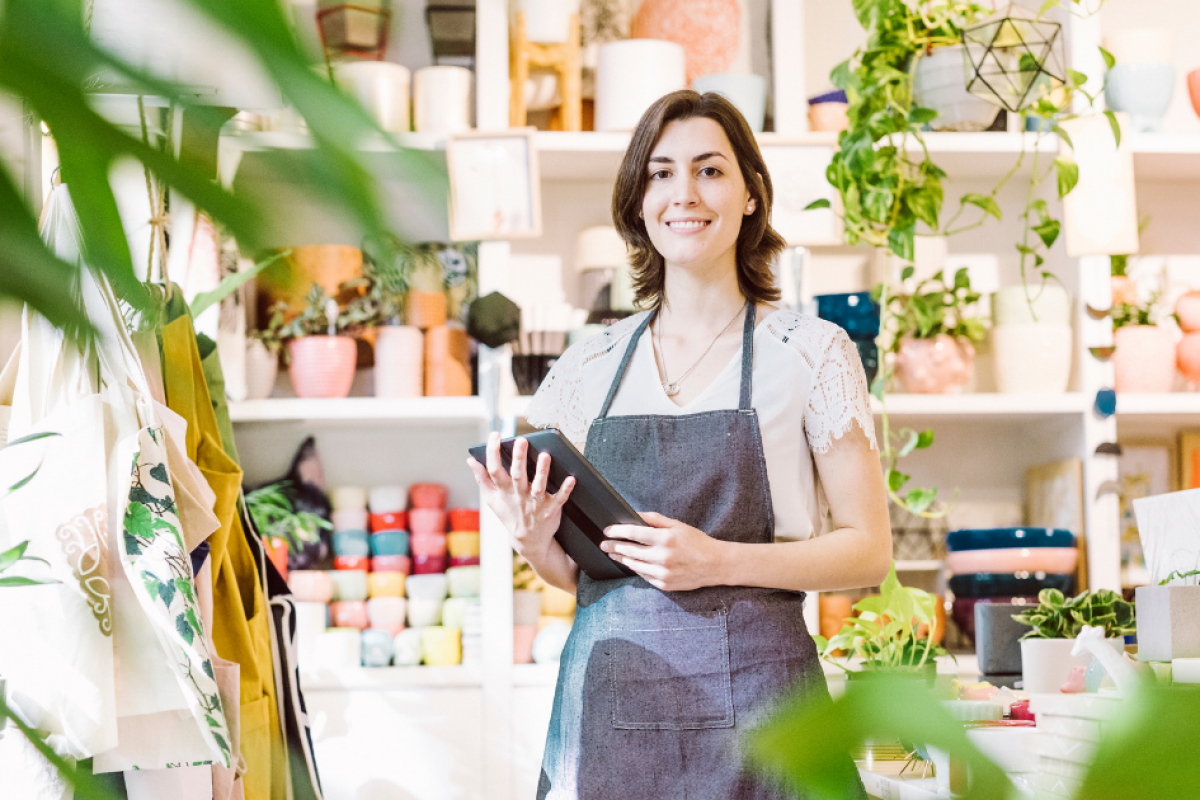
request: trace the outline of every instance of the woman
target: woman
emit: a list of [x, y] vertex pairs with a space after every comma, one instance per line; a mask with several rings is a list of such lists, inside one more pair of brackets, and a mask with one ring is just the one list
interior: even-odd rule
[[[834, 325], [769, 305], [780, 297], [769, 266], [785, 243], [769, 226], [772, 185], [750, 129], [732, 105], [718, 95], [681, 91], [662, 97], [644, 115], [626, 153], [614, 191], [613, 220], [631, 249], [636, 298], [648, 309], [567, 350], [539, 389], [527, 414], [532, 425], [559, 428], [640, 513], [646, 526], [613, 526], [603, 548], [639, 576], [600, 583], [581, 573], [552, 537], [574, 481], [552, 496], [545, 490], [549, 456], [541, 456], [532, 482], [526, 476], [527, 443], [517, 441], [511, 474], [501, 468], [497, 435], [489, 439], [487, 468], [468, 461], [489, 505], [509, 529], [515, 547], [548, 583], [578, 594], [578, 616], [562, 660], [538, 796], [553, 799], [778, 798], [786, 793], [747, 772], [740, 753], [741, 740], [783, 694], [796, 690], [828, 696], [816, 650], [802, 619], [803, 592], [878, 585], [891, 564], [890, 528], [865, 378], [854, 344]], [[833, 528], [819, 536], [828, 512]]]

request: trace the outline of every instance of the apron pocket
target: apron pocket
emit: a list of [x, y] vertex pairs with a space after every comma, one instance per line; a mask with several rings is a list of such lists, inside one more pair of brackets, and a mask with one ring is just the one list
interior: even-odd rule
[[613, 728], [637, 730], [689, 730], [733, 727], [735, 723], [732, 699], [726, 610], [722, 608], [716, 611], [693, 613], [674, 608], [668, 610], [658, 609], [633, 619], [626, 617], [624, 626], [610, 617], [608, 651], [612, 720]]

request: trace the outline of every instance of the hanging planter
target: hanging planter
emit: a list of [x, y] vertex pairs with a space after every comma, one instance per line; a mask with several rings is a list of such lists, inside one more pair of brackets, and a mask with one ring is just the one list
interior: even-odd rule
[[960, 44], [934, 48], [930, 53], [919, 56], [913, 72], [913, 92], [916, 105], [936, 111], [938, 115], [928, 123], [932, 131], [957, 131], [970, 132], [986, 130], [994, 121], [999, 112], [996, 106], [968, 91], [964, 77], [969, 68], [965, 47]]
[[1022, 111], [1038, 99], [1039, 93], [1034, 87], [1066, 83], [1066, 72], [1062, 61], [1060, 24], [1035, 18], [1031, 13], [1012, 3], [1004, 12], [964, 29], [962, 38], [968, 63], [966, 90], [983, 101], [1013, 112]]

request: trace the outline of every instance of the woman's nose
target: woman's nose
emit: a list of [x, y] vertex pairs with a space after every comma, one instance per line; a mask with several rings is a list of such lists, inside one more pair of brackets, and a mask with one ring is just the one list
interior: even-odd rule
[[693, 177], [688, 175], [678, 177], [673, 188], [673, 203], [678, 206], [690, 206], [696, 204], [699, 200], [697, 183]]

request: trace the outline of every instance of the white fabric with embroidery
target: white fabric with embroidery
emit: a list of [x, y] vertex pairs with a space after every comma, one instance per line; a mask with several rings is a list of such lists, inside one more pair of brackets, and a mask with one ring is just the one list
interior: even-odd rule
[[[812, 454], [826, 452], [856, 423], [873, 447], [877, 447], [866, 379], [855, 345], [840, 327], [817, 318], [783, 310], [770, 313], [756, 328], [752, 403], [758, 414], [774, 508], [777, 538], [803, 539], [823, 530], [828, 508]], [[648, 311], [620, 321], [601, 333], [572, 346], [558, 360], [532, 400], [527, 415], [529, 423], [538, 428], [556, 427], [583, 451], [590, 423], [599, 412], [631, 336]], [[642, 414], [686, 414], [737, 407], [741, 369], [740, 349], [710, 385], [687, 406], [676, 406], [661, 389], [650, 336], [644, 334], [639, 341], [610, 411], [610, 416]]]

